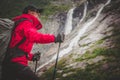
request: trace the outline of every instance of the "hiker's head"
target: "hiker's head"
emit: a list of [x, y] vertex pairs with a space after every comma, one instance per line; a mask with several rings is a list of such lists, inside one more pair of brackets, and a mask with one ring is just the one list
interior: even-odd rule
[[29, 5], [25, 7], [23, 11], [24, 14], [30, 14], [38, 18], [41, 12], [42, 14], [43, 10], [44, 9], [40, 9], [33, 5]]

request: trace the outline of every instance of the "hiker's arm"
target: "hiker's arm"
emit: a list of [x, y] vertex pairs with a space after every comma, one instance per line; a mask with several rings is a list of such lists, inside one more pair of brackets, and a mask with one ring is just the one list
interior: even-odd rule
[[24, 29], [24, 34], [26, 38], [30, 41], [37, 43], [42, 43], [43, 44], [48, 43], [55, 42], [55, 36], [53, 35], [48, 34], [44, 34], [37, 32], [37, 30], [30, 25], [28, 23]]

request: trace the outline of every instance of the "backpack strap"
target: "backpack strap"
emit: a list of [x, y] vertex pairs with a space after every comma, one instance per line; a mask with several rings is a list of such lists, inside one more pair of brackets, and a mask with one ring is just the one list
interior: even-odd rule
[[[22, 18], [19, 20], [15, 21], [15, 22], [12, 32], [12, 36], [13, 34], [13, 33], [17, 26], [22, 22], [27, 20], [31, 22], [33, 21], [26, 18]], [[21, 44], [26, 40], [25, 36], [20, 42], [16, 44], [17, 45], [13, 47], [17, 47]]]
[[13, 32], [18, 25], [22, 22], [27, 20], [31, 22], [33, 21], [26, 18], [22, 18], [16, 21], [15, 22], [12, 32]]
[[[14, 57], [25, 55], [26, 55], [27, 59], [28, 58], [28, 54], [27, 53], [23, 51], [18, 48], [21, 44], [25, 42], [26, 38], [24, 36], [23, 39], [19, 42], [12, 48], [7, 47], [9, 48], [7, 48], [7, 53], [10, 53], [5, 55], [9, 57], [7, 58], [10, 59]], [[31, 23], [32, 21], [33, 20], [29, 20], [26, 18], [22, 18], [19, 20], [15, 21], [14, 26], [12, 30], [11, 36], [12, 35], [13, 35], [13, 33], [17, 26], [22, 22], [26, 20], [30, 21]], [[18, 54], [13, 54], [15, 53], [20, 53]], [[10, 46], [10, 41], [9, 44]], [[11, 37], [11, 38], [12, 38], [13, 37]], [[11, 42], [11, 39], [10, 40]]]

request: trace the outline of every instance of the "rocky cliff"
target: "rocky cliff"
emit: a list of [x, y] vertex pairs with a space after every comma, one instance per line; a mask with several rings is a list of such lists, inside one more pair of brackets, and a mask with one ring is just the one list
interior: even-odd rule
[[[102, 1], [94, 0], [85, 0], [81, 1], [77, 0], [74, 0], [74, 5], [68, 12], [64, 12], [57, 15], [55, 20], [56, 22], [52, 24], [50, 25], [54, 28], [52, 29], [58, 30], [57, 32], [64, 32], [66, 35], [65, 41], [61, 45], [60, 51], [59, 54], [59, 62], [58, 64], [56, 76], [57, 80], [107, 80], [119, 80], [120, 78], [120, 53], [119, 55], [120, 49], [119, 51], [120, 45], [119, 41], [120, 39], [120, 26], [119, 28], [120, 21], [120, 17], [119, 15], [120, 11], [119, 0], [100, 0]], [[53, 75], [54, 63], [54, 62], [56, 58], [55, 52], [56, 53], [58, 48], [57, 45], [59, 44], [51, 44], [53, 45], [46, 49], [47, 52], [42, 55], [41, 61], [39, 66], [37, 70], [38, 70], [38, 74], [40, 74], [40, 78], [43, 80], [51, 80]], [[56, 32], [51, 32], [56, 34]], [[57, 25], [52, 25], [55, 24]], [[53, 21], [54, 22], [54, 18]]]

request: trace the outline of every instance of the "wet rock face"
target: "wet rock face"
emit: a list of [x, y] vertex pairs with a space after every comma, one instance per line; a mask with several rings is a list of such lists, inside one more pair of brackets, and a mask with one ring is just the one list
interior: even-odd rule
[[110, 5], [109, 6], [105, 8], [103, 12], [108, 14], [108, 13], [112, 15], [115, 15], [119, 16], [120, 12], [120, 5], [119, 7], [120, 1], [118, 0], [112, 0]]
[[110, 1], [112, 2], [107, 6], [106, 6], [102, 12], [102, 13], [98, 19], [97, 19], [96, 23], [93, 24], [91, 28], [93, 27], [93, 30], [89, 28], [88, 31], [89, 32], [85, 34], [82, 36], [87, 36], [86, 38], [84, 37], [84, 39], [80, 40], [79, 43], [80, 47], [84, 46], [85, 47], [86, 45], [90, 45], [95, 42], [97, 38], [102, 39], [105, 41], [102, 46], [105, 46], [109, 48], [117, 48], [117, 50], [120, 46], [119, 42], [120, 40], [120, 35], [119, 37], [120, 31], [120, 25], [119, 27], [120, 23], [120, 14], [119, 16], [120, 10], [120, 5], [119, 7], [120, 1], [118, 0], [114, 1]]
[[65, 24], [67, 16], [67, 13], [66, 13], [62, 12], [64, 13], [59, 13], [58, 16], [59, 20], [59, 24], [58, 27], [59, 27], [57, 31], [59, 33], [64, 31]]
[[82, 12], [83, 14], [84, 8], [84, 4], [83, 4], [79, 6], [74, 9], [73, 18], [80, 17], [80, 19], [83, 15]]
[[[119, 33], [120, 35], [120, 26], [119, 28], [120, 22], [120, 17], [119, 15], [120, 11], [120, 6], [119, 8], [120, 1], [118, 0], [112, 0], [110, 4], [104, 8], [100, 15], [99, 16], [93, 24], [88, 27], [86, 32], [83, 34], [78, 43], [78, 46], [73, 48], [75, 49], [70, 52], [70, 53], [74, 52], [75, 53], [79, 53], [77, 54], [83, 53], [89, 49], [93, 48], [91, 46], [95, 44], [95, 47], [101, 47], [107, 46], [109, 48], [120, 48], [120, 43], [119, 45], [120, 38]], [[75, 8], [73, 14], [73, 21], [72, 19], [73, 30], [66, 38], [65, 42], [62, 44], [61, 49], [61, 50], [67, 48], [69, 46], [70, 42], [77, 34], [80, 28], [84, 27], [83, 26], [84, 23], [85, 25], [88, 22], [92, 21], [92, 20], [96, 15], [98, 11], [101, 6], [101, 5], [99, 6], [98, 4], [102, 4], [106, 2], [108, 0], [88, 0], [87, 10], [87, 14], [83, 23], [83, 24], [80, 24], [77, 28], [76, 25], [78, 24], [84, 13], [84, 4], [81, 5]], [[47, 22], [46, 28], [49, 27], [52, 27], [50, 28], [48, 30], [48, 31], [53, 32], [62, 32], [64, 29], [66, 21], [67, 16], [67, 12], [63, 12], [63, 13], [56, 14], [58, 15], [53, 17], [56, 17], [50, 22]], [[48, 61], [53, 57], [57, 50], [57, 47], [55, 46], [51, 46], [50, 44], [50, 47], [43, 47], [46, 49], [43, 49], [44, 53], [43, 57], [41, 57], [41, 62], [39, 63], [43, 63], [43, 64]], [[54, 23], [55, 24], [53, 30], [52, 28], [53, 25]], [[52, 22], [53, 24], [52, 25], [51, 23]], [[55, 30], [57, 31], [52, 31]], [[106, 69], [106, 64], [105, 67]]]
[[108, 0], [86, 0], [88, 1], [90, 5], [96, 5], [102, 3], [104, 3]]

